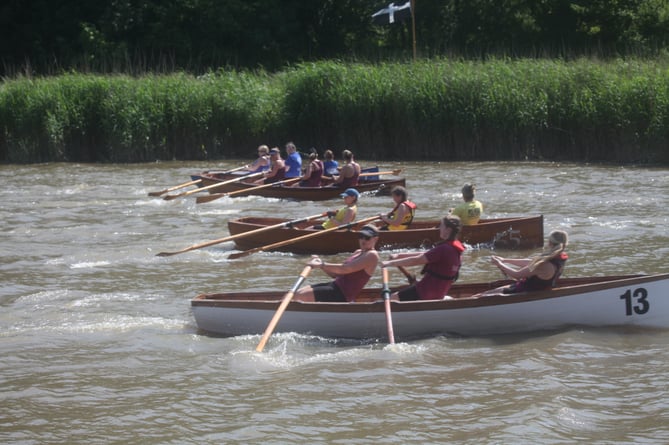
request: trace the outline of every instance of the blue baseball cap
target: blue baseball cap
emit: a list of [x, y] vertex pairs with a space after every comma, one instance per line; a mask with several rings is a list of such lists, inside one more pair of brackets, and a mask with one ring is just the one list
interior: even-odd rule
[[344, 198], [344, 197], [348, 196], [355, 197], [357, 200], [359, 197], [359, 193], [356, 189], [352, 188], [347, 188], [341, 195], [340, 193], [340, 197]]

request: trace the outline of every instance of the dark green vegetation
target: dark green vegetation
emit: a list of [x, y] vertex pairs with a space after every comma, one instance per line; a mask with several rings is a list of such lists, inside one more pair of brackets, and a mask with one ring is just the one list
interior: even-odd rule
[[280, 145], [292, 139], [302, 148], [351, 149], [361, 158], [464, 160], [533, 159], [588, 161], [669, 163], [669, 3], [665, 0], [415, 0], [417, 61], [413, 63], [411, 21], [385, 26], [372, 25], [371, 14], [391, 2], [387, 0], [112, 0], [104, 2], [73, 0], [26, 0], [3, 2], [0, 13], [0, 162], [133, 162], [163, 159], [208, 159], [251, 155], [258, 144]]
[[[412, 37], [410, 21], [382, 27], [372, 24], [371, 14], [392, 2], [388, 0], [121, 0], [95, 1], [69, 0], [7, 0], [0, 7], [0, 76], [13, 76], [18, 73], [43, 75], [72, 70], [130, 74], [183, 71], [198, 74], [219, 68], [280, 70], [288, 64], [327, 59], [375, 61], [412, 57]], [[584, 56], [613, 57], [631, 54], [644, 57], [657, 55], [669, 47], [669, 2], [665, 0], [415, 0], [416, 42], [419, 57], [479, 58], [484, 57], [546, 57], [568, 59]]]
[[185, 74], [130, 76], [69, 74], [48, 78], [18, 78], [0, 84], [0, 162], [84, 161], [129, 162], [180, 159], [210, 159], [235, 156], [251, 156], [257, 144], [281, 145], [292, 139], [302, 148], [352, 149], [361, 159], [504, 160], [544, 159], [596, 162], [669, 163], [669, 63], [638, 61], [595, 62], [587, 60], [568, 62], [537, 60], [492, 60], [484, 62], [433, 60], [408, 63], [359, 64], [330, 62], [306, 63], [277, 74], [223, 71], [198, 77]]

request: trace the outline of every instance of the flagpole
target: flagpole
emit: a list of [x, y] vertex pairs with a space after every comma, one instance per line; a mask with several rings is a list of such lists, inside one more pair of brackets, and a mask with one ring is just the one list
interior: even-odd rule
[[415, 63], [416, 59], [416, 38], [415, 17], [414, 11], [415, 5], [415, 0], [411, 0], [411, 4], [410, 5], [411, 9], [412, 27], [412, 32], [413, 54], [413, 60]]

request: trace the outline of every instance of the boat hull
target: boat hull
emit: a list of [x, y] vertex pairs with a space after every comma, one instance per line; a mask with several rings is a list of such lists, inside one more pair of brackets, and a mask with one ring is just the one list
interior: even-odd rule
[[[415, 302], [391, 302], [394, 337], [401, 341], [444, 335], [479, 336], [563, 329], [573, 327], [607, 327], [634, 326], [648, 328], [669, 328], [669, 274], [647, 276], [627, 276], [563, 279], [557, 288], [545, 291], [508, 295], [476, 296], [480, 292], [496, 287], [504, 282], [453, 285], [450, 293], [453, 299]], [[380, 299], [382, 289], [366, 289], [356, 303], [311, 303], [290, 301], [274, 332], [293, 332], [325, 337], [370, 340], [385, 339], [387, 332], [384, 304]], [[202, 331], [227, 336], [261, 334], [275, 313], [283, 294], [278, 292], [250, 293], [202, 294], [191, 300], [192, 311], [198, 326]]]
[[[460, 234], [460, 240], [471, 246], [484, 245], [499, 248], [516, 248], [529, 249], [542, 246], [544, 241], [543, 224], [543, 215], [529, 217], [488, 219], [482, 220], [478, 225], [464, 226]], [[415, 221], [409, 229], [398, 231], [380, 231], [377, 249], [382, 250], [406, 248], [429, 248], [440, 242], [439, 221]], [[333, 231], [280, 247], [280, 251], [302, 254], [332, 254], [344, 252], [352, 252], [359, 248], [357, 229], [361, 227], [355, 227], [351, 230]], [[245, 250], [280, 242], [306, 235], [315, 232], [311, 227], [320, 221], [296, 224], [291, 228], [276, 228], [236, 239], [235, 244], [238, 249]], [[276, 218], [247, 217], [228, 221], [228, 228], [231, 235], [237, 235], [253, 230], [286, 222], [288, 220]]]

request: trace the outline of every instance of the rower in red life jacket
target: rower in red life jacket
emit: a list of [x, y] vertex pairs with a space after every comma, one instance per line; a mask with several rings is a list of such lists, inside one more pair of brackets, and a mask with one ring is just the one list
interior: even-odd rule
[[392, 294], [390, 298], [402, 301], [445, 299], [452, 284], [457, 280], [461, 263], [461, 255], [465, 248], [460, 241], [456, 239], [461, 227], [460, 219], [456, 216], [448, 215], [442, 219], [440, 226], [440, 237], [445, 241], [425, 252], [395, 254], [391, 255], [391, 260], [381, 262], [383, 267], [424, 265], [423, 270], [424, 276], [420, 281]]
[[408, 194], [406, 189], [401, 186], [396, 186], [391, 190], [391, 195], [396, 205], [388, 215], [379, 214], [379, 218], [387, 225], [380, 229], [382, 230], [403, 230], [409, 227], [415, 215], [416, 204], [408, 200]]
[[491, 261], [507, 276], [516, 280], [513, 284], [489, 291], [485, 294], [506, 294], [549, 289], [554, 287], [563, 270], [568, 257], [565, 251], [568, 240], [567, 232], [556, 230], [550, 233], [543, 251], [540, 255], [531, 258], [515, 259], [504, 258], [493, 255]]

